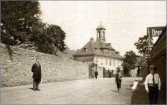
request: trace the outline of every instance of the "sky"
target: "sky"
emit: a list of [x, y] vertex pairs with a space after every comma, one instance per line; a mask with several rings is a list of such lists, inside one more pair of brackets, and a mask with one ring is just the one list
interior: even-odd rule
[[96, 36], [97, 34], [96, 29], [102, 21], [102, 25], [106, 28], [105, 34], [107, 43], [111, 43], [111, 45], [115, 50], [120, 52], [121, 55], [124, 55], [128, 51], [133, 50], [137, 54], [139, 54], [138, 51], [134, 45], [134, 43], [138, 41], [139, 37], [142, 37], [147, 34], [147, 27], [160, 26], [166, 26], [166, 1], [40, 1], [40, 8], [42, 13], [41, 16], [42, 22], [55, 25], [59, 25], [66, 34], [65, 44], [72, 50], [76, 50], [82, 48], [90, 39], [92, 36], [96, 41]]

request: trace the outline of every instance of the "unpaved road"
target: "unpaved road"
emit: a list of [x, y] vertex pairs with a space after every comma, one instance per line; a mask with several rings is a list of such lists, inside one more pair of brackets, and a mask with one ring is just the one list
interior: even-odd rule
[[7, 87], [1, 88], [1, 104], [131, 104], [131, 97], [132, 93], [130, 84], [131, 85], [132, 85], [134, 80], [136, 79], [141, 80], [141, 78], [123, 78], [122, 87], [122, 91], [118, 96], [116, 93], [117, 87], [116, 89], [115, 79], [113, 78], [103, 78], [95, 80], [97, 79], [78, 80], [72, 81], [60, 82], [54, 83], [40, 84], [40, 87], [41, 91], [33, 91], [32, 89], [32, 85], [28, 85], [12, 87]]

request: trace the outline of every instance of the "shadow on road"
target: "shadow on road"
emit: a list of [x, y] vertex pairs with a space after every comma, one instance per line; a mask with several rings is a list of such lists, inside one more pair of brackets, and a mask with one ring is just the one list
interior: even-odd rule
[[29, 88], [29, 89], [34, 90], [33, 88]]
[[111, 90], [109, 91], [118, 92], [115, 90]]

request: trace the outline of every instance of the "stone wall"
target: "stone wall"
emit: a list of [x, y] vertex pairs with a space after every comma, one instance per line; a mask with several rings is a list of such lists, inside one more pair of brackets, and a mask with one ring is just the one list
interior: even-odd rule
[[44, 83], [62, 81], [67, 81], [81, 79], [87, 79], [88, 77], [88, 72], [89, 68], [87, 63], [82, 63], [84, 62], [77, 61], [70, 59], [65, 58], [58, 56], [42, 53], [37, 52], [33, 50], [29, 50], [17, 47], [18, 46], [12, 46], [11, 49], [13, 50], [13, 54], [12, 56], [13, 60], [11, 61], [8, 54], [8, 51], [5, 45], [3, 44], [1, 44], [1, 87], [7, 86], [11, 86], [22, 85], [31, 84], [33, 80], [32, 77], [31, 66], [35, 63], [36, 55], [39, 55], [40, 57], [39, 61], [40, 61], [41, 66], [42, 70], [42, 82]]

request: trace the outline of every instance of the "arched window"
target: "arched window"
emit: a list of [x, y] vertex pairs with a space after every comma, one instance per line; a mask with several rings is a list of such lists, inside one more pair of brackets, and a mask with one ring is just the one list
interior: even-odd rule
[[103, 36], [105, 39], [105, 32], [103, 30]]
[[98, 38], [101, 38], [100, 33], [100, 31], [98, 31]]

